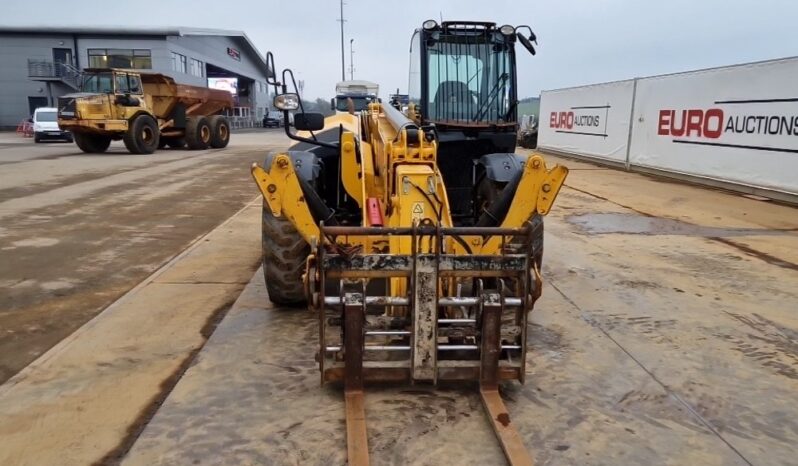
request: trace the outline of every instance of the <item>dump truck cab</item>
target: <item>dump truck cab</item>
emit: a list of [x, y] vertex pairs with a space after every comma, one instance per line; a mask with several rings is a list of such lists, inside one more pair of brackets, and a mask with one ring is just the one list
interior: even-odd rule
[[112, 131], [126, 131], [130, 119], [140, 112], [153, 113], [144, 96], [141, 74], [132, 70], [91, 68], [84, 71], [80, 83], [80, 92], [64, 96], [59, 99], [59, 124], [62, 129], [101, 133]]

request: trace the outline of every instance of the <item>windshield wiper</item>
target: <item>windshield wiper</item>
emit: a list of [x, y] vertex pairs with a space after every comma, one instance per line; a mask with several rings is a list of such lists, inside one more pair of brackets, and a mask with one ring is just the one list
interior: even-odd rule
[[489, 93], [487, 99], [478, 109], [472, 120], [475, 121], [480, 121], [484, 115], [490, 110], [490, 106], [499, 94], [499, 93], [503, 91], [509, 77], [509, 73], [502, 73], [498, 78], [496, 83]]

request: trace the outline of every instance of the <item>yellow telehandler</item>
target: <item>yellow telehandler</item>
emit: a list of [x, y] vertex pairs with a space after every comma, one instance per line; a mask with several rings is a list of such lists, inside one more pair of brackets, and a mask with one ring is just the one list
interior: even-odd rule
[[[365, 382], [435, 383], [448, 380], [478, 382], [483, 405], [510, 464], [533, 464], [497, 390], [501, 381], [524, 381], [527, 346], [527, 316], [541, 292], [543, 216], [548, 213], [568, 172], [564, 166], [547, 167], [542, 156], [513, 154], [516, 137], [515, 45], [517, 40], [534, 54], [534, 35], [522, 36], [522, 28], [488, 23], [426, 21], [413, 37], [409, 116], [387, 104], [371, 103], [366, 110], [327, 117], [304, 112], [296, 87], [291, 69], [269, 78], [276, 91], [274, 105], [285, 112], [294, 111], [295, 134], [286, 126], [287, 135], [299, 143], [287, 151], [268, 155], [263, 166], [252, 164], [252, 174], [264, 198], [263, 221], [264, 272], [270, 299], [278, 305], [309, 305], [319, 322], [318, 360], [322, 382], [344, 382], [349, 464], [369, 464], [363, 392]], [[267, 62], [274, 71], [274, 56], [267, 54]]]

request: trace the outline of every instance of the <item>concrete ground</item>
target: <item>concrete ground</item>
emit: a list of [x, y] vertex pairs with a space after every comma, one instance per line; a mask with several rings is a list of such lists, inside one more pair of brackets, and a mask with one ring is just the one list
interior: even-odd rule
[[[798, 262], [798, 210], [723, 192], [672, 183], [562, 159], [573, 170], [547, 223], [545, 264], [546, 290], [533, 315], [530, 330], [529, 372], [526, 385], [508, 384], [502, 393], [528, 449], [540, 464], [728, 464], [793, 465], [798, 441]], [[339, 387], [319, 387], [314, 355], [316, 342], [314, 316], [304, 311], [271, 308], [258, 272], [122, 462], [126, 465], [227, 464], [345, 464], [344, 400]], [[367, 390], [366, 408], [372, 464], [502, 464], [502, 454], [483, 414], [475, 388], [373, 387]]]
[[202, 151], [166, 150], [150, 155], [130, 155], [118, 141], [104, 154], [84, 154], [73, 144], [56, 142], [39, 144], [11, 133], [0, 133], [0, 383], [6, 380], [62, 339], [70, 334], [192, 242], [218, 225], [254, 198], [257, 193], [247, 168], [252, 161], [261, 160], [268, 150], [284, 146], [287, 139], [280, 131], [234, 134], [227, 149]]
[[[532, 315], [527, 383], [505, 385], [502, 394], [528, 449], [540, 464], [795, 464], [798, 424], [798, 209], [717, 191], [668, 182], [573, 161], [564, 161], [572, 170], [551, 214], [546, 219], [545, 292]], [[0, 464], [329, 464], [344, 464], [346, 452], [342, 393], [338, 386], [319, 387], [314, 355], [316, 342], [314, 317], [305, 311], [271, 308], [260, 273], [253, 274], [259, 236], [257, 201], [174, 260], [0, 388]], [[473, 387], [374, 387], [367, 390], [366, 410], [373, 464], [501, 464], [502, 457]], [[215, 323], [250, 276], [249, 282], [221, 323]], [[148, 194], [140, 190], [125, 196], [126, 203]], [[180, 166], [150, 189], [163, 188]], [[269, 141], [268, 136], [252, 135], [253, 145]], [[174, 214], [162, 214], [159, 222], [175, 222]], [[41, 204], [52, 198], [31, 196]], [[178, 212], [193, 208], [184, 202]]]

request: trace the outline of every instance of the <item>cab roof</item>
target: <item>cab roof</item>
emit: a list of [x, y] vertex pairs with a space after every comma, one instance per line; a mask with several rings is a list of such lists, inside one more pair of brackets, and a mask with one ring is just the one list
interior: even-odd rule
[[160, 73], [137, 69], [113, 68], [85, 68], [82, 73], [120, 72], [137, 74], [141, 76], [143, 82], [151, 83], [152, 82], [160, 81], [172, 84], [175, 83], [174, 79], [170, 76]]

